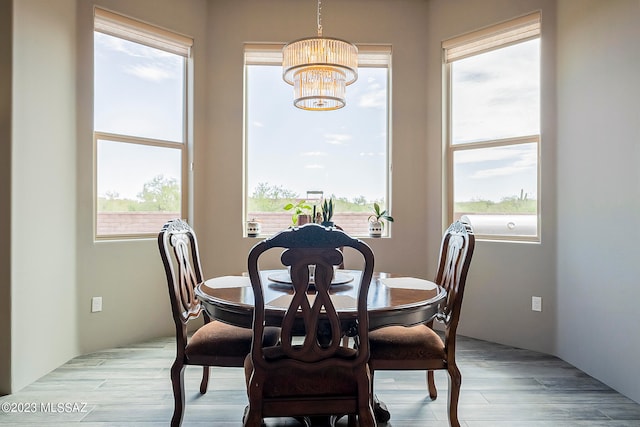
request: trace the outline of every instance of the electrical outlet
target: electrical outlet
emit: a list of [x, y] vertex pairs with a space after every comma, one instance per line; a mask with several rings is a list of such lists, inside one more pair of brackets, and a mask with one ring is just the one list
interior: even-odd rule
[[91, 301], [91, 312], [98, 312], [102, 311], [102, 297], [93, 297]]
[[532, 311], [542, 312], [542, 297], [532, 296], [531, 307]]

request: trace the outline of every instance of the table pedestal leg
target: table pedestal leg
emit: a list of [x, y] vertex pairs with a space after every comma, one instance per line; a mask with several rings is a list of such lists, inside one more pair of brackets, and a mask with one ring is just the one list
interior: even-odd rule
[[374, 394], [373, 403], [373, 409], [375, 418], [377, 422], [382, 422], [386, 423], [390, 419], [391, 415], [387, 408], [385, 403], [378, 399], [377, 395]]

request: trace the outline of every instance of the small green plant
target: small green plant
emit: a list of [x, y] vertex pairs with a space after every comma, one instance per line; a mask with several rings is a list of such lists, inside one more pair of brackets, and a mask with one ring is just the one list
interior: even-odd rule
[[305, 214], [310, 214], [311, 206], [307, 204], [306, 200], [299, 200], [296, 204], [292, 203], [288, 203], [288, 204], [284, 206], [284, 210], [293, 210], [292, 221], [293, 225], [297, 225], [298, 221], [298, 215]]
[[328, 201], [326, 198], [323, 202], [322, 207], [322, 215], [323, 223], [327, 223], [332, 221], [333, 214], [334, 210], [334, 205], [333, 200], [331, 197]]
[[374, 203], [373, 208], [374, 206], [374, 213], [369, 216], [368, 219], [369, 221], [374, 222], [376, 221], [381, 223], [383, 227], [384, 225], [384, 221], [382, 221], [383, 219], [388, 221], [390, 222], [394, 222], [394, 218], [387, 213], [387, 210], [380, 210], [380, 207], [378, 203]]

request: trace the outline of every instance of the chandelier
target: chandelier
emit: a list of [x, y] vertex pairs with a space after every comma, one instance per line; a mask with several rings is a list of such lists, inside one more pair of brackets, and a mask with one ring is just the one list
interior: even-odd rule
[[306, 38], [293, 41], [285, 45], [283, 49], [283, 80], [294, 87], [294, 105], [301, 109], [319, 111], [334, 110], [344, 107], [346, 103], [345, 97], [346, 87], [357, 80], [357, 63], [358, 49], [354, 44], [339, 39], [322, 37], [321, 6], [321, 0], [318, 0], [317, 15], [317, 37]]

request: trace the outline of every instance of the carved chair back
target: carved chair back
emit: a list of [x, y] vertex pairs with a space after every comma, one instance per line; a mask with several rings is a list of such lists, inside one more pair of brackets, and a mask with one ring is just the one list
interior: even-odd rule
[[205, 323], [209, 323], [209, 318], [194, 292], [196, 285], [202, 282], [202, 273], [196, 236], [192, 228], [182, 218], [169, 221], [165, 224], [158, 236], [158, 244], [166, 275], [172, 311], [177, 333], [178, 349], [183, 348], [187, 343], [186, 330], [186, 324], [192, 319], [198, 318], [202, 313], [205, 319]]
[[466, 280], [475, 244], [475, 239], [470, 225], [460, 221], [456, 221], [450, 225], [444, 234], [441, 245], [439, 265], [435, 281], [447, 291], [447, 297], [437, 318], [446, 324], [446, 339], [452, 339], [455, 335], [459, 319]]
[[[261, 342], [265, 317], [265, 302], [258, 261], [261, 254], [272, 248], [285, 248], [281, 256], [282, 263], [290, 269], [292, 295], [281, 326], [281, 345], [277, 350], [278, 356], [272, 359], [259, 344], [252, 347], [252, 357], [254, 364], [266, 368], [269, 363], [298, 363], [321, 363], [330, 359], [331, 364], [364, 364], [369, 358], [367, 297], [374, 266], [374, 256], [370, 247], [365, 243], [349, 236], [343, 231], [314, 224], [306, 224], [280, 233], [255, 245], [249, 253], [248, 269], [255, 297], [254, 322], [254, 343]], [[356, 350], [342, 348], [341, 341], [344, 331], [335, 306], [330, 297], [330, 289], [335, 266], [339, 266], [344, 259], [340, 247], [351, 247], [362, 254], [364, 264], [360, 281], [358, 295], [355, 305], [358, 312], [358, 322], [354, 329], [361, 346]], [[298, 335], [300, 322], [304, 325], [305, 336]], [[312, 284], [309, 266], [316, 266]]]

